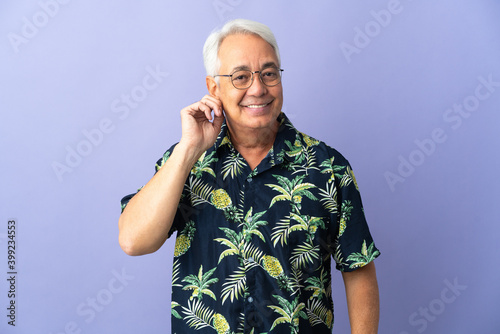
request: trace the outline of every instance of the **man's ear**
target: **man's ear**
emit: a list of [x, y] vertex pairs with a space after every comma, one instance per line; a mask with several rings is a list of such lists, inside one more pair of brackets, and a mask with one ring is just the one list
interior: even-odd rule
[[219, 97], [219, 88], [216, 82], [214, 77], [210, 76], [206, 76], [206, 83], [208, 91], [210, 95]]

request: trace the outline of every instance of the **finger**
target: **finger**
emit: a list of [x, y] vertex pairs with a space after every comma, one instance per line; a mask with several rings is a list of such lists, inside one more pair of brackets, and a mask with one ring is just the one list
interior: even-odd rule
[[[200, 102], [197, 102], [181, 110], [181, 116], [184, 115], [189, 115], [189, 116], [199, 120], [200, 118], [204, 118], [209, 120], [211, 119], [211, 111], [209, 107]], [[207, 114], [210, 115], [210, 116], [207, 116]]]
[[199, 110], [203, 112], [205, 116], [208, 120], [212, 120], [212, 111], [214, 107], [207, 101], [200, 101], [198, 106]]
[[222, 116], [216, 116], [213, 121], [214, 128], [215, 127], [219, 132], [224, 121], [224, 117]]
[[213, 110], [215, 115], [218, 116], [222, 116], [222, 103], [218, 97], [209, 95], [205, 95], [203, 99], [201, 101], [204, 103]]
[[212, 108], [204, 102], [200, 100], [198, 108], [201, 112], [203, 112], [205, 116], [208, 120], [212, 120]]

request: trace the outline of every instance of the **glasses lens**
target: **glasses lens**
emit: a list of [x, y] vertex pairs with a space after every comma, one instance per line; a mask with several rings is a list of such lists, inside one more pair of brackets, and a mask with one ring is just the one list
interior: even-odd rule
[[248, 71], [238, 71], [234, 73], [233, 73], [231, 77], [232, 82], [235, 87], [238, 88], [247, 88], [250, 86], [252, 79], [252, 72]]
[[275, 68], [268, 68], [260, 72], [260, 74], [261, 78], [264, 84], [268, 86], [274, 86], [280, 83], [281, 78], [281, 74], [279, 69]]

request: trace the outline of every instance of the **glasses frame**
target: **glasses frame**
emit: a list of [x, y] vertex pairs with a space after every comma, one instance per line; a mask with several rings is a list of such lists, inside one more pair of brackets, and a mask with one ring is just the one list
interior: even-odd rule
[[[282, 77], [282, 73], [284, 69], [277, 68], [280, 80], [275, 84], [272, 85], [266, 84], [262, 78], [262, 71], [264, 71], [268, 68], [265, 68], [265, 69], [257, 71], [243, 70], [238, 70], [231, 74], [225, 75], [215, 75], [212, 77], [229, 77], [234, 88], [241, 90], [244, 90], [249, 88], [252, 86], [254, 78], [254, 73], [258, 73], [259, 74], [259, 78], [262, 84], [268, 87], [273, 87], [281, 83]], [[239, 72], [242, 71], [246, 71], [251, 73], [251, 78], [250, 83], [247, 87], [243, 88], [239, 88], [234, 85], [233, 78], [232, 78], [235, 73]]]

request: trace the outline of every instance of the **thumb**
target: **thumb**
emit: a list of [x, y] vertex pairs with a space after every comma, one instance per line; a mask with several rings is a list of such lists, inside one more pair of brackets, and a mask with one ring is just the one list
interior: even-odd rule
[[218, 116], [214, 115], [214, 119], [212, 123], [215, 129], [219, 132], [224, 121], [224, 117], [222, 116]]

